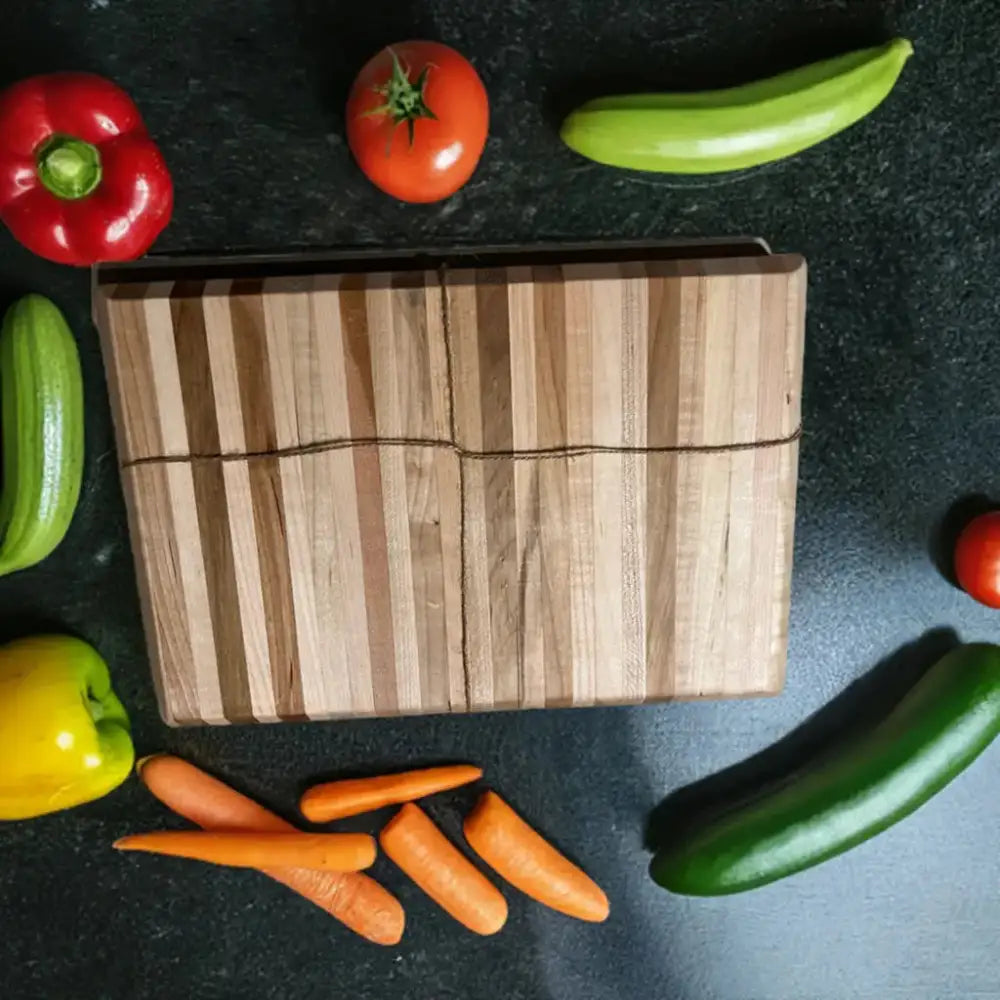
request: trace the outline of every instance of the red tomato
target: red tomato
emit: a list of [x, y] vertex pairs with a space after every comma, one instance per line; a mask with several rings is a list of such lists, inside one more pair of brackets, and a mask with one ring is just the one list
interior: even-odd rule
[[409, 41], [384, 48], [364, 66], [352, 86], [346, 109], [348, 143], [356, 161], [372, 182], [388, 194], [406, 202], [434, 202], [449, 196], [468, 181], [482, 154], [488, 131], [488, 98], [483, 84], [472, 65], [455, 50], [434, 41]]
[[960, 586], [977, 601], [992, 608], [1000, 608], [1000, 511], [983, 514], [971, 521], [962, 532], [957, 542], [954, 557], [955, 572]]

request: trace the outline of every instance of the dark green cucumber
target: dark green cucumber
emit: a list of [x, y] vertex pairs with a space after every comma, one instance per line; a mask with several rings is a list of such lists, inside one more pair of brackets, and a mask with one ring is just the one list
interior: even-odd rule
[[825, 861], [869, 839], [913, 812], [958, 775], [1000, 734], [1000, 646], [977, 644], [955, 648], [930, 669], [880, 724], [821, 759], [788, 782], [767, 790], [696, 829], [680, 843], [662, 849], [651, 863], [651, 876], [666, 889], [686, 895], [713, 896], [751, 890]]

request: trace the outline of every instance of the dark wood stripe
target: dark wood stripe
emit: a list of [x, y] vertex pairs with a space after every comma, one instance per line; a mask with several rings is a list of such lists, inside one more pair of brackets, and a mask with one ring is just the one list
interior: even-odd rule
[[115, 376], [114, 384], [109, 377], [109, 389], [116, 383], [119, 389], [120, 415], [116, 421], [121, 457], [126, 460], [163, 455], [165, 447], [157, 406], [156, 379], [152, 364], [149, 335], [143, 302], [131, 296], [115, 310], [119, 318], [112, 340]]
[[377, 432], [375, 402], [364, 278], [360, 276], [345, 276], [341, 284], [339, 300], [345, 359], [345, 370], [351, 431], [352, 436], [358, 438], [374, 438]]
[[204, 284], [196, 282], [178, 282], [172, 290], [170, 303], [178, 368], [186, 421], [189, 446], [191, 453], [213, 453], [220, 450], [220, 441], [202, 298]]
[[676, 279], [651, 277], [648, 282], [649, 310], [647, 372], [647, 447], [670, 447], [678, 444], [681, 370], [681, 338], [682, 282]]
[[224, 716], [232, 722], [252, 721], [254, 717], [251, 696], [233, 550], [229, 526], [229, 510], [226, 498], [223, 467], [219, 462], [192, 465], [193, 485], [206, 578], [210, 614], [215, 644], [217, 665]]
[[[376, 713], [395, 713], [398, 708], [395, 672], [394, 630], [390, 597], [388, 555], [379, 449], [375, 446], [357, 446], [353, 451], [367, 616], [367, 626], [373, 697]], [[345, 356], [349, 421], [352, 438], [374, 437], [376, 433], [373, 380], [363, 277], [344, 278], [340, 298], [341, 322]]]
[[565, 297], [564, 284], [561, 269], [552, 267], [534, 269], [534, 293], [535, 327], [542, 334], [536, 338], [537, 447], [564, 447], [567, 443], [567, 362]]
[[358, 505], [358, 515], [363, 564], [368, 636], [374, 705], [377, 713], [395, 713], [398, 708], [395, 667], [394, 626], [392, 612], [387, 540], [384, 516], [380, 455], [377, 446], [358, 446], [353, 453]]
[[139, 282], [137, 283], [128, 283], [116, 285], [110, 293], [105, 289], [103, 293], [110, 299], [115, 302], [128, 301], [142, 301], [147, 297], [149, 286], [147, 282]]
[[277, 716], [284, 720], [304, 720], [305, 716], [292, 593], [292, 587], [282, 489], [278, 458], [265, 458], [248, 463], [250, 487], [259, 560], [262, 595], [267, 631], [271, 678]]
[[267, 361], [267, 338], [262, 296], [263, 284], [258, 281], [233, 282], [230, 292], [230, 309], [242, 415], [247, 451], [252, 453], [272, 451], [278, 447], [273, 407], [269, 367]]
[[477, 275], [476, 302], [482, 445], [484, 451], [507, 451], [513, 448], [513, 426], [508, 291], [504, 272], [485, 272]]
[[[516, 505], [514, 460], [499, 459], [486, 464], [483, 475], [483, 512], [487, 539], [494, 702], [497, 707], [515, 707], [519, 702], [519, 681], [518, 656], [520, 645], [518, 566], [516, 536]], [[485, 271], [477, 274], [476, 299], [482, 440], [484, 451], [510, 451], [513, 447], [513, 422], [508, 290], [505, 271]]]

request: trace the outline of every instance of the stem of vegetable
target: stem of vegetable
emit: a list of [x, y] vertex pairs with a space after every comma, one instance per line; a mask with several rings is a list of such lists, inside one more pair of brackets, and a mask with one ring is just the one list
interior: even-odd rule
[[430, 67], [426, 65], [415, 81], [411, 82], [408, 75], [408, 71], [404, 69], [395, 52], [390, 50], [392, 58], [392, 73], [388, 81], [382, 86], [374, 88], [383, 100], [381, 105], [365, 113], [370, 116], [388, 114], [396, 125], [406, 123], [410, 145], [414, 140], [414, 124], [417, 119], [423, 118], [436, 119], [435, 115], [425, 102], [424, 93]]
[[36, 154], [36, 163], [39, 178], [44, 187], [57, 197], [64, 200], [76, 200], [87, 197], [101, 182], [102, 170], [100, 153], [96, 146], [83, 140], [69, 136], [55, 135], [41, 145]]

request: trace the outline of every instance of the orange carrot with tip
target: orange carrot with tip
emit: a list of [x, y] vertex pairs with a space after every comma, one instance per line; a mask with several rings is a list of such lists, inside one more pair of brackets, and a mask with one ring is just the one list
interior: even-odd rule
[[[139, 776], [153, 795], [175, 812], [205, 829], [285, 833], [298, 831], [282, 818], [186, 761], [171, 755], [156, 755], [137, 762]], [[302, 868], [261, 868], [263, 872], [319, 906], [358, 934], [378, 944], [389, 945], [398, 943], [403, 934], [405, 915], [399, 901], [381, 885], [365, 874], [317, 872]]]
[[122, 837], [112, 845], [121, 851], [139, 851], [191, 859], [221, 865], [249, 868], [304, 868], [316, 871], [353, 872], [368, 868], [374, 863], [377, 853], [374, 838], [362, 833], [314, 834], [310, 833], [203, 831], [158, 831]]
[[310, 822], [323, 823], [376, 810], [388, 806], [408, 802], [463, 785], [479, 779], [482, 775], [482, 769], [471, 765], [448, 765], [366, 778], [340, 780], [316, 785], [305, 792], [300, 801], [300, 810]]
[[558, 911], [585, 921], [601, 922], [609, 916], [609, 902], [603, 890], [581, 870], [527, 824], [511, 807], [492, 791], [486, 791], [464, 823], [465, 836], [476, 853], [510, 884], [532, 898]]
[[507, 904], [501, 893], [446, 837], [417, 805], [408, 802], [381, 832], [379, 840], [384, 852], [428, 895], [453, 917], [472, 931], [482, 935], [492, 935], [504, 927], [507, 917]]

